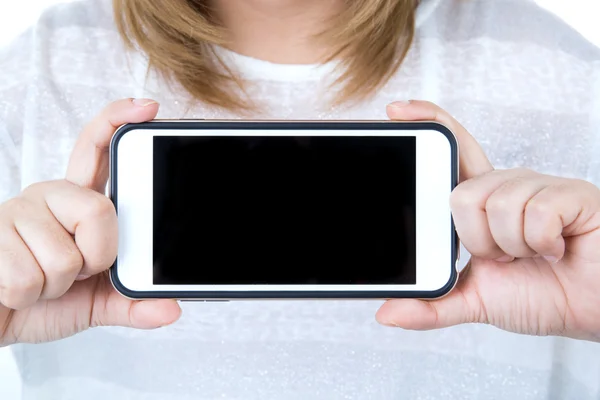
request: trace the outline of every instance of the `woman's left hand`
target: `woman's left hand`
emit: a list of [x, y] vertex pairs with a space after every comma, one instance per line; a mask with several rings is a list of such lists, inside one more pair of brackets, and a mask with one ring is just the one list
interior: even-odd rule
[[416, 330], [429, 330], [467, 323], [486, 323], [508, 331], [533, 335], [557, 335], [600, 342], [600, 189], [585, 181], [544, 175], [526, 169], [494, 170], [478, 143], [461, 125], [442, 109], [428, 102], [413, 101], [408, 103], [394, 103], [387, 108], [389, 117], [394, 120], [434, 120], [443, 124], [454, 132], [459, 142], [461, 182], [451, 195], [450, 202], [457, 231], [464, 246], [472, 255], [468, 265], [461, 273], [458, 284], [452, 292], [445, 297], [431, 301], [404, 299], [386, 301], [377, 314], [377, 319], [381, 324]]

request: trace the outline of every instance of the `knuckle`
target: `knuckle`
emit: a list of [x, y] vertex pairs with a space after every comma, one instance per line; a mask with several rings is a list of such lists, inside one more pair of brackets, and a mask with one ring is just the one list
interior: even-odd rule
[[477, 206], [479, 202], [478, 198], [475, 191], [470, 186], [463, 183], [455, 188], [455, 190], [451, 193], [450, 198], [450, 205], [453, 210], [460, 210], [469, 209]]
[[566, 189], [571, 193], [575, 191], [582, 193], [588, 193], [598, 196], [600, 193], [599, 187], [592, 183], [586, 180], [582, 179], [572, 179], [567, 182], [563, 182], [562, 185], [566, 187]]
[[62, 272], [70, 272], [81, 267], [83, 264], [83, 258], [79, 250], [72, 237], [65, 231], [61, 229], [58, 229], [53, 232], [54, 240], [56, 244], [56, 253], [52, 259], [56, 264], [52, 266], [55, 271]]
[[26, 196], [33, 195], [37, 194], [43, 190], [46, 184], [45, 182], [37, 182], [32, 184], [31, 184], [23, 189], [22, 191], [22, 195]]
[[532, 248], [538, 250], [543, 249], [547, 247], [551, 247], [555, 240], [552, 236], [550, 232], [546, 231], [539, 231], [534, 234], [530, 234], [526, 235], [526, 240], [528, 245]]
[[56, 179], [58, 180], [43, 181], [34, 183], [28, 186], [21, 192], [22, 196], [27, 198], [34, 197], [43, 196], [50, 191], [58, 191], [63, 190], [69, 185], [73, 184], [64, 179]]
[[115, 215], [115, 209], [113, 203], [106, 197], [100, 194], [98, 194], [93, 196], [87, 201], [86, 205], [86, 209], [84, 214], [87, 218], [94, 219], [100, 219], [108, 217]]
[[552, 213], [551, 209], [547, 203], [534, 201], [533, 204], [527, 206], [525, 217], [525, 239], [530, 248], [541, 249], [552, 245], [556, 239], [556, 232], [549, 228], [549, 223]]
[[574, 183], [590, 190], [598, 191], [598, 187], [591, 182], [587, 180], [581, 179], [573, 179], [573, 183]]
[[13, 274], [5, 279], [1, 288], [2, 298], [1, 302], [7, 307], [16, 309], [27, 305], [27, 299], [37, 299], [37, 298], [41, 292], [43, 284], [43, 275], [39, 272], [33, 272], [25, 274]]
[[23, 293], [32, 292], [42, 288], [43, 282], [43, 277], [41, 272], [32, 272], [28, 274], [20, 274], [15, 276], [12, 280], [12, 285], [8, 286], [16, 293]]
[[502, 214], [507, 213], [518, 208], [522, 211], [525, 203], [522, 199], [522, 191], [524, 187], [527, 187], [531, 178], [529, 170], [524, 168], [514, 169], [515, 175], [500, 185], [488, 198], [485, 205], [485, 209], [487, 213]]
[[525, 167], [520, 167], [513, 169], [513, 170], [517, 176], [526, 177], [533, 175], [537, 175], [538, 173], [529, 168]]
[[18, 215], [27, 214], [31, 212], [33, 205], [30, 201], [21, 196], [17, 196], [19, 197], [12, 198], [6, 201], [2, 206], [3, 210], [10, 215]]
[[52, 189], [58, 186], [62, 185], [62, 180], [54, 180], [50, 181], [46, 181], [36, 182], [31, 184], [22, 190], [21, 194], [25, 197], [36, 197], [43, 196], [47, 192]]
[[71, 273], [78, 270], [82, 267], [83, 263], [83, 258], [79, 251], [75, 251], [69, 248], [62, 247], [64, 249], [50, 259], [44, 267], [44, 269], [48, 272], [59, 274], [66, 274]]
[[1, 304], [10, 309], [18, 310], [24, 308], [29, 304], [24, 300], [23, 296], [17, 296], [12, 292], [7, 289], [3, 288], [0, 291], [0, 304]]
[[571, 193], [575, 189], [573, 183], [576, 181], [572, 180], [561, 180], [557, 182], [556, 182], [551, 186], [551, 190], [554, 195], [563, 196], [563, 195]]
[[506, 213], [511, 209], [511, 203], [510, 198], [505, 196], [497, 195], [489, 198], [486, 203], [485, 208], [487, 213], [496, 214], [502, 214]]
[[531, 218], [535, 220], [545, 220], [553, 215], [553, 210], [552, 205], [546, 201], [533, 198], [527, 203], [525, 211], [527, 218]]

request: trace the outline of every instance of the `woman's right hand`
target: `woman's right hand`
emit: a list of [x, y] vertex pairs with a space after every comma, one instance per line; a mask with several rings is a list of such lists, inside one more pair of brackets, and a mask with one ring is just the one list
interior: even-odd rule
[[108, 177], [108, 150], [110, 141], [116, 129], [122, 124], [149, 121], [157, 115], [158, 104], [150, 100], [135, 100], [127, 99], [112, 103], [84, 129], [77, 142], [69, 162], [66, 179], [35, 184], [25, 189], [20, 195], [0, 205], [0, 347], [16, 343], [37, 343], [61, 339], [95, 326], [115, 325], [145, 329], [151, 329], [170, 324], [179, 318], [181, 312], [177, 302], [171, 300], [133, 301], [118, 294], [111, 285], [107, 271], [114, 261], [117, 253], [117, 218], [113, 204], [103, 193]]

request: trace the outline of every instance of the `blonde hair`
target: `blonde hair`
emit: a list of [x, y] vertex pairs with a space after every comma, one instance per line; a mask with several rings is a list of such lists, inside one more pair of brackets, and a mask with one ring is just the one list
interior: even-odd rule
[[[149, 67], [171, 82], [177, 82], [195, 98], [208, 104], [232, 110], [248, 109], [248, 99], [241, 98], [235, 88], [243, 90], [245, 84], [216, 54], [214, 45], [228, 47], [222, 29], [205, 0], [113, 0], [115, 19], [119, 32], [128, 48], [144, 52], [149, 60]], [[328, 28], [317, 37], [326, 41], [332, 50], [329, 57], [322, 62], [339, 60], [343, 69], [335, 84], [340, 86], [335, 103], [341, 103], [352, 100], [360, 100], [372, 94], [389, 80], [398, 69], [407, 54], [414, 36], [415, 13], [419, 0], [345, 0], [347, 4], [345, 10], [334, 18]]]

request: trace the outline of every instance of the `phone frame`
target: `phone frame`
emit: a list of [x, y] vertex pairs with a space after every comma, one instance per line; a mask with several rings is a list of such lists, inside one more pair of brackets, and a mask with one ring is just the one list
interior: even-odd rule
[[[457, 139], [451, 130], [438, 122], [430, 121], [414, 122], [369, 120], [363, 121], [290, 121], [264, 120], [157, 120], [147, 122], [126, 124], [117, 129], [111, 141], [109, 150], [110, 156], [108, 195], [118, 211], [117, 168], [117, 149], [120, 139], [130, 130], [206, 130], [210, 129], [221, 130], [376, 130], [380, 131], [391, 130], [434, 130], [444, 135], [450, 144], [450, 156], [451, 192], [458, 183], [458, 168], [459, 152]], [[188, 301], [264, 300], [271, 299], [381, 299], [404, 298], [436, 299], [445, 296], [454, 288], [458, 279], [459, 239], [451, 216], [451, 253], [448, 265], [451, 270], [448, 282], [437, 290], [428, 291], [416, 290], [338, 290], [324, 291], [305, 290], [225, 291], [221, 290], [209, 291], [178, 291], [170, 290], [134, 291], [125, 287], [119, 279], [117, 258], [109, 271], [109, 277], [115, 289], [124, 296], [133, 300], [166, 298]]]

